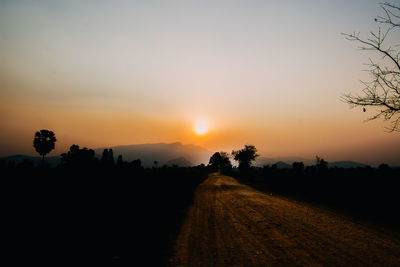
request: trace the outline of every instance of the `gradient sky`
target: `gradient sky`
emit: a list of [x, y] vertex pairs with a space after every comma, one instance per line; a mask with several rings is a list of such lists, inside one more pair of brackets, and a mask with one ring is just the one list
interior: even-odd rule
[[[212, 151], [237, 149], [246, 144], [254, 144], [264, 157], [295, 156], [314, 158], [317, 154], [328, 161], [353, 160], [373, 164], [386, 163], [400, 165], [400, 133], [386, 133], [384, 127], [389, 125], [381, 121], [364, 122], [374, 110], [351, 109], [339, 99], [343, 93], [362, 91], [360, 80], [368, 80], [364, 64], [372, 54], [358, 51], [357, 44], [346, 40], [340, 33], [358, 31], [365, 35], [378, 27], [373, 20], [381, 11], [377, 1], [368, 0], [240, 1], [73, 1], [8, 1], [0, 0], [0, 156], [19, 153], [35, 155], [32, 143], [34, 131], [41, 129], [53, 130], [59, 140], [52, 155], [63, 153], [73, 143], [91, 148], [128, 144], [178, 141], [202, 146]], [[192, 131], [195, 121], [205, 121], [211, 130], [201, 138]]]

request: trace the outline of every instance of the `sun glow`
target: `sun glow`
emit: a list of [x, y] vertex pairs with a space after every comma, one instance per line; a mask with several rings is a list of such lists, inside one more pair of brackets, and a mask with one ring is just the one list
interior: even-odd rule
[[196, 122], [194, 125], [194, 132], [198, 135], [204, 135], [208, 132], [209, 128], [207, 123], [203, 122]]

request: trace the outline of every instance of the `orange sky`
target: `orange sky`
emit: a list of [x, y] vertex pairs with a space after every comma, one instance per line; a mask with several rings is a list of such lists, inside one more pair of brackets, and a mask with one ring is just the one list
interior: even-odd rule
[[[264, 157], [295, 156], [310, 158], [318, 155], [329, 161], [352, 160], [373, 164], [384, 162], [400, 165], [400, 133], [386, 133], [384, 127], [389, 125], [381, 121], [363, 122], [373, 111], [350, 110], [340, 99], [342, 93], [362, 91], [361, 79], [369, 79], [362, 64], [371, 56], [356, 50], [356, 44], [346, 41], [340, 33], [358, 31], [367, 33], [375, 27], [372, 19], [380, 12], [376, 1], [309, 1], [299, 7], [298, 2], [286, 3], [222, 1], [218, 3], [211, 1], [194, 2], [171, 1], [168, 5], [155, 1], [145, 3], [117, 1], [81, 4], [78, 0], [59, 3], [48, 1], [25, 2], [5, 1], [0, 3], [0, 156], [20, 153], [33, 155], [32, 140], [34, 132], [41, 129], [53, 130], [59, 140], [52, 155], [59, 155], [73, 143], [92, 148], [115, 145], [179, 141], [202, 146], [212, 151], [237, 149], [245, 144], [254, 144]], [[199, 119], [209, 124], [209, 133], [200, 137], [194, 133], [193, 126]]]

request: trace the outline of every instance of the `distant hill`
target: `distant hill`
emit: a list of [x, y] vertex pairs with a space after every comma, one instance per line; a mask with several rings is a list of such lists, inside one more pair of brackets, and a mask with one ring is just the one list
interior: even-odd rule
[[[4, 160], [7, 164], [13, 162], [14, 162], [17, 164], [21, 163], [25, 160], [33, 161], [35, 165], [36, 166], [40, 164], [41, 164], [42, 158], [38, 156], [17, 155], [12, 155], [10, 156], [9, 156], [1, 158], [1, 160]], [[53, 156], [49, 157], [45, 157], [45, 160], [46, 164], [50, 164], [53, 167], [57, 166], [59, 164], [61, 160], [59, 156]]]
[[315, 160], [314, 159], [310, 159], [298, 157], [280, 157], [272, 158], [261, 157], [257, 158], [254, 164], [252, 165], [261, 167], [265, 165], [271, 165], [275, 164], [279, 162], [282, 162], [291, 166], [292, 163], [295, 162], [303, 162], [306, 166], [315, 164]]
[[282, 161], [279, 161], [274, 164], [276, 164], [278, 168], [292, 168], [292, 165], [286, 163]]
[[[167, 163], [172, 165], [171, 162], [178, 162], [179, 164], [172, 163], [183, 167], [182, 163], [186, 166], [194, 166], [203, 163], [207, 164], [212, 154], [213, 153], [201, 147], [193, 145], [186, 145], [179, 142], [174, 143], [166, 143], [144, 144], [129, 145], [109, 147], [107, 147], [113, 149], [114, 156], [116, 159], [118, 155], [122, 155], [124, 161], [130, 161], [140, 159], [144, 167], [150, 167], [154, 166], [154, 161], [158, 161], [158, 166], [162, 166]], [[96, 149], [95, 150], [96, 154], [101, 155], [105, 147]]]
[[180, 158], [173, 159], [166, 162], [165, 165], [170, 166], [176, 165], [180, 167], [185, 167], [194, 166], [194, 164], [189, 161], [185, 158], [184, 157], [180, 157]]
[[333, 168], [331, 167], [347, 168], [351, 168], [364, 167], [368, 166], [366, 164], [350, 161], [335, 161], [337, 162], [328, 163], [328, 167]]
[[[315, 165], [315, 160], [302, 158], [298, 157], [293, 157], [271, 158], [264, 158], [262, 157], [257, 159], [254, 165], [255, 166], [260, 166], [277, 164], [279, 169], [280, 168], [291, 168], [293, 162], [303, 162], [305, 166]], [[328, 167], [333, 168], [333, 167], [344, 168], [349, 168], [366, 167], [367, 165], [362, 163], [351, 161], [338, 161], [334, 162], [330, 162], [328, 163]]]

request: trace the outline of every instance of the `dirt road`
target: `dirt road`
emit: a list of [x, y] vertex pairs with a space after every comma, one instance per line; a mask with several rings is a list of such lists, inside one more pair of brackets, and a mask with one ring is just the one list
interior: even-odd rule
[[170, 262], [172, 266], [400, 266], [400, 238], [382, 230], [373, 229], [328, 211], [278, 197], [265, 194], [245, 185], [239, 183], [233, 178], [212, 173], [207, 180], [199, 186], [196, 192], [194, 204], [189, 211], [174, 248], [174, 254]]

